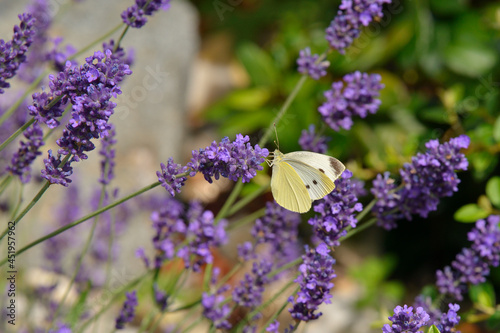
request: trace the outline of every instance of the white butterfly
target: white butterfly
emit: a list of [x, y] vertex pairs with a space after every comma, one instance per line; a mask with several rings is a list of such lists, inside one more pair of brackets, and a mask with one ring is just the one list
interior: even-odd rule
[[289, 210], [300, 213], [304, 213], [310, 210], [313, 201], [320, 199], [332, 192], [335, 187], [334, 182], [342, 173], [346, 167], [338, 160], [330, 156], [312, 152], [305, 151], [291, 152], [283, 155], [277, 148], [274, 152], [274, 157], [270, 165], [272, 169], [271, 190], [276, 202], [283, 207]]

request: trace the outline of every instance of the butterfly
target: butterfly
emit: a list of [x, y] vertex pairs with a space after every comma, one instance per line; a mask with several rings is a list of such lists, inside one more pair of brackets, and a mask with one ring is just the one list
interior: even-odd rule
[[271, 189], [275, 201], [281, 206], [289, 210], [300, 213], [304, 213], [310, 210], [313, 201], [323, 198], [334, 190], [335, 186], [334, 182], [342, 173], [346, 167], [338, 160], [330, 156], [312, 152], [304, 151], [300, 151], [283, 154], [277, 148], [273, 155], [273, 160], [269, 163], [272, 168]]

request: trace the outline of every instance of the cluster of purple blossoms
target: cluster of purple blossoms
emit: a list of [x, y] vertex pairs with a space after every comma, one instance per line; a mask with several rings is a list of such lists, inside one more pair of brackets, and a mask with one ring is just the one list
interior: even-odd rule
[[0, 39], [0, 94], [4, 94], [4, 89], [10, 87], [10, 83], [5, 82], [15, 76], [19, 67], [26, 59], [26, 53], [33, 40], [33, 35], [35, 34], [34, 27], [34, 20], [31, 14], [25, 13], [18, 16], [21, 21], [19, 25], [14, 26], [14, 34], [12, 40], [6, 42], [2, 39]]
[[59, 184], [66, 187], [73, 181], [69, 178], [73, 173], [73, 169], [70, 165], [72, 158], [69, 162], [62, 163], [63, 161], [62, 155], [58, 154], [57, 158], [53, 155], [52, 150], [49, 149], [48, 154], [48, 158], [44, 160], [45, 169], [41, 169], [41, 176], [46, 179], [52, 184]]
[[436, 272], [437, 279], [436, 284], [440, 293], [450, 295], [459, 301], [463, 299], [462, 295], [467, 291], [468, 284], [475, 285], [486, 281], [485, 277], [490, 273], [490, 266], [496, 267], [499, 265], [500, 249], [500, 230], [499, 226], [500, 220], [500, 215], [490, 215], [486, 220], [481, 219], [477, 221], [474, 228], [468, 233], [468, 238], [472, 243], [471, 248], [465, 248], [456, 257], [451, 266], [447, 266], [443, 269]]
[[300, 214], [285, 209], [274, 202], [267, 202], [265, 215], [261, 218], [257, 219], [252, 230], [252, 236], [257, 240], [257, 244], [266, 243], [270, 245], [269, 252], [272, 257], [276, 259], [278, 266], [286, 263], [296, 258], [298, 253], [296, 247], [298, 235], [298, 227], [301, 221]]
[[[204, 292], [202, 295], [201, 304], [203, 308], [203, 316], [212, 321], [215, 328], [229, 330], [233, 326], [229, 323], [228, 318], [231, 312], [231, 307], [225, 300], [224, 294], [231, 288], [227, 284], [222, 286], [213, 293], [208, 293]], [[215, 267], [212, 272], [211, 285], [215, 285], [220, 272], [219, 268]]]
[[260, 148], [259, 145], [251, 146], [249, 136], [245, 136], [238, 134], [234, 142], [231, 142], [228, 137], [224, 137], [218, 145], [215, 141], [209, 146], [198, 151], [192, 151], [192, 159], [187, 165], [190, 169], [190, 176], [194, 176], [198, 172], [202, 173], [207, 181], [212, 183], [212, 176], [217, 180], [220, 176], [228, 178], [236, 182], [240, 177], [243, 183], [248, 182], [256, 175], [256, 172], [263, 169], [262, 163], [264, 163], [265, 159], [270, 153], [266, 148]]
[[457, 304], [448, 303], [448, 311], [443, 313], [438, 309], [433, 306], [432, 300], [429, 296], [419, 295], [415, 300], [414, 304], [414, 308], [422, 307], [429, 316], [429, 320], [426, 326], [434, 325], [438, 328], [441, 333], [461, 333], [454, 328], [459, 324], [460, 318], [457, 313], [461, 307]]
[[303, 130], [299, 139], [299, 144], [303, 150], [312, 151], [318, 153], [325, 154], [328, 149], [327, 143], [332, 139], [326, 136], [321, 136], [315, 132], [315, 127], [312, 123], [307, 130]]
[[[57, 154], [66, 155], [72, 154], [72, 158], [60, 168], [71, 169], [70, 163], [87, 158], [86, 152], [93, 150], [95, 146], [91, 140], [107, 136], [111, 127], [108, 121], [116, 104], [110, 100], [122, 92], [117, 84], [123, 80], [124, 76], [132, 73], [127, 65], [113, 58], [109, 48], [106, 53], [95, 52], [93, 56], [86, 58], [86, 63], [79, 67], [67, 62], [65, 69], [56, 76], [50, 76], [50, 92], [37, 93], [33, 94], [33, 105], [29, 107], [30, 113], [37, 121], [46, 123], [49, 128], [53, 128], [59, 125], [57, 118], [61, 116], [65, 106], [69, 101], [72, 105], [72, 117], [64, 130], [61, 138], [56, 141], [60, 148]], [[63, 179], [57, 168], [54, 168], [54, 160], [60, 160], [60, 156], [55, 158], [49, 154], [49, 159], [45, 160], [46, 169], [41, 175], [52, 183], [54, 178]], [[56, 181], [62, 185], [67, 186], [69, 182], [63, 181]]]
[[103, 158], [100, 163], [101, 169], [101, 174], [99, 182], [104, 185], [108, 185], [114, 177], [113, 171], [115, 164], [115, 150], [114, 146], [117, 142], [115, 137], [116, 133], [115, 128], [113, 124], [109, 123], [109, 129], [106, 134], [102, 135], [101, 145], [101, 149], [99, 153]]
[[[429, 212], [436, 210], [441, 197], [451, 196], [455, 192], [460, 181], [455, 170], [467, 170], [468, 162], [464, 154], [460, 153], [460, 150], [469, 146], [470, 140], [466, 135], [462, 135], [440, 145], [437, 140], [432, 140], [426, 143], [427, 151], [412, 157], [412, 163], [406, 163], [400, 171], [403, 186], [398, 190], [393, 180], [389, 178], [389, 174], [379, 175], [373, 182], [372, 193], [378, 201], [372, 210], [378, 220], [378, 224], [388, 230], [396, 227], [395, 220], [404, 217], [410, 221], [413, 213], [426, 218]], [[395, 207], [399, 210], [394, 212]]]
[[41, 155], [40, 148], [44, 145], [42, 129], [36, 120], [33, 124], [24, 131], [24, 135], [27, 141], [20, 140], [20, 149], [12, 156], [11, 164], [7, 167], [7, 171], [11, 172], [14, 175], [19, 176], [22, 183], [28, 183], [31, 178], [31, 165], [37, 156]]
[[160, 9], [167, 10], [170, 8], [170, 0], [135, 0], [135, 4], [125, 10], [121, 15], [123, 22], [129, 26], [135, 28], [139, 28], [145, 25], [148, 19], [144, 16], [151, 16], [155, 12]]
[[115, 329], [123, 329], [126, 323], [128, 323], [132, 321], [135, 315], [135, 310], [138, 304], [138, 300], [137, 297], [135, 289], [134, 291], [126, 294], [126, 299], [124, 303], [120, 313], [116, 319]]
[[358, 116], [364, 119], [369, 113], [373, 114], [377, 111], [381, 103], [378, 98], [380, 90], [385, 86], [380, 83], [382, 77], [377, 74], [368, 74], [357, 71], [343, 76], [343, 81], [339, 81], [332, 83], [332, 89], [325, 92], [324, 95], [327, 101], [320, 106], [318, 110], [324, 120], [333, 130], [338, 131], [342, 128], [348, 130], [352, 127], [353, 123], [352, 116]]
[[335, 189], [321, 200], [316, 201], [313, 207], [314, 211], [319, 214], [309, 219], [308, 223], [313, 226], [315, 238], [331, 247], [340, 245], [339, 239], [347, 234], [347, 227], [355, 228], [358, 222], [355, 216], [356, 212], [360, 212], [363, 208], [362, 204], [358, 202], [358, 197], [365, 195], [364, 184], [360, 181], [352, 178], [352, 172], [346, 169], [340, 178], [335, 181]]
[[302, 257], [303, 262], [299, 267], [299, 276], [293, 281], [299, 284], [300, 289], [295, 300], [290, 296], [290, 301], [294, 306], [289, 310], [293, 318], [297, 320], [304, 321], [314, 320], [320, 317], [322, 313], [314, 313], [322, 303], [329, 304], [331, 298], [330, 289], [335, 285], [330, 281], [336, 277], [333, 267], [335, 260], [327, 253], [330, 251], [325, 244], [321, 244], [315, 249], [309, 249], [306, 245], [306, 252]]
[[[155, 231], [155, 235], [153, 238], [153, 245], [157, 252], [154, 261], [154, 268], [160, 268], [164, 261], [175, 257], [183, 259], [186, 268], [192, 268], [195, 272], [199, 271], [202, 265], [208, 263], [212, 263], [213, 259], [211, 251], [211, 247], [216, 247], [223, 244], [227, 241], [225, 230], [226, 220], [221, 220], [216, 226], [212, 211], [204, 211], [198, 202], [192, 202], [186, 211], [181, 203], [171, 198], [160, 210], [153, 212], [151, 217]], [[146, 267], [150, 263], [145, 256], [143, 250], [139, 250], [136, 255], [140, 257], [145, 261]]]
[[383, 17], [382, 7], [384, 3], [390, 3], [392, 0], [342, 0], [337, 15], [326, 30], [326, 39], [331, 47], [337, 50], [340, 54], [344, 54], [346, 49], [352, 44], [354, 40], [360, 36], [362, 26], [368, 26], [374, 19], [378, 19]]
[[186, 166], [183, 166], [174, 162], [172, 157], [168, 158], [167, 166], [163, 163], [160, 164], [161, 170], [156, 172], [159, 181], [164, 188], [173, 196], [175, 196], [175, 192], [180, 193], [182, 188], [184, 184], [188, 177], [178, 175], [184, 174], [190, 169]]
[[221, 175], [236, 182], [240, 177], [243, 183], [248, 182], [255, 176], [257, 172], [263, 169], [262, 164], [270, 152], [265, 148], [260, 148], [259, 145], [251, 146], [249, 137], [238, 134], [234, 142], [231, 142], [228, 137], [224, 137], [220, 143], [214, 142], [206, 148], [192, 151], [192, 157], [190, 162], [185, 166], [175, 163], [170, 157], [166, 165], [161, 163], [161, 171], [157, 172], [158, 180], [173, 197], [176, 192], [180, 192], [181, 188], [186, 180], [184, 173], [188, 172], [191, 177], [198, 172], [202, 173], [207, 181], [213, 183], [213, 176], [217, 181]]
[[301, 50], [299, 54], [299, 58], [297, 59], [298, 71], [299, 72], [305, 75], [309, 75], [312, 79], [318, 80], [327, 74], [326, 69], [329, 67], [330, 63], [326, 61], [317, 62], [320, 56], [316, 54], [312, 55], [309, 46], [303, 50]]
[[262, 295], [265, 289], [264, 286], [270, 282], [270, 280], [267, 276], [272, 270], [274, 264], [264, 259], [259, 262], [254, 262], [251, 270], [252, 274], [246, 273], [239, 286], [235, 287], [232, 293], [233, 300], [239, 305], [245, 307], [254, 308], [261, 304], [262, 300]]
[[160, 290], [156, 283], [154, 283], [153, 288], [154, 289], [155, 301], [158, 306], [162, 312], [167, 308], [168, 303], [168, 299], [169, 297], [165, 291]]
[[394, 310], [394, 315], [388, 318], [392, 323], [392, 325], [386, 324], [383, 326], [382, 331], [384, 333], [423, 333], [423, 331], [418, 331], [421, 327], [426, 325], [430, 319], [429, 315], [425, 312], [423, 308], [421, 307], [416, 308], [415, 314], [413, 311], [413, 307], [405, 305], [402, 307], [398, 305]]

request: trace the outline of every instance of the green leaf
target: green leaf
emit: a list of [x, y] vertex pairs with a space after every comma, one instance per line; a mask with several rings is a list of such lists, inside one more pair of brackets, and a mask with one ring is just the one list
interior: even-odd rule
[[229, 107], [241, 110], [254, 110], [266, 104], [271, 96], [269, 89], [251, 88], [253, 89], [239, 90], [234, 92], [229, 95], [226, 99], [226, 103]]
[[256, 86], [276, 86], [277, 84], [278, 73], [274, 64], [273, 60], [270, 55], [256, 45], [251, 43], [245, 43], [238, 48], [237, 53], [239, 59], [247, 70], [252, 82]]
[[471, 77], [475, 77], [483, 75], [491, 70], [496, 61], [496, 55], [492, 49], [477, 45], [468, 45], [466, 44], [462, 45], [449, 45], [446, 49], [444, 59], [447, 66], [456, 73]]
[[486, 188], [486, 194], [491, 203], [499, 208], [500, 208], [500, 178], [499, 176], [495, 176], [490, 179], [487, 183]]
[[493, 330], [498, 331], [500, 328], [500, 310], [498, 310], [488, 318], [487, 323], [487, 327]]
[[476, 204], [468, 204], [463, 206], [456, 211], [454, 215], [455, 220], [462, 222], [468, 223], [477, 221], [479, 219], [486, 218], [489, 214], [489, 212], [484, 210]]
[[473, 302], [480, 305], [484, 308], [494, 308], [496, 303], [495, 302], [495, 292], [493, 286], [488, 282], [476, 285], [472, 285], [469, 290], [469, 296]]
[[500, 142], [500, 115], [496, 120], [494, 124], [493, 131], [493, 137], [496, 142]]
[[441, 333], [439, 329], [434, 325], [432, 325], [432, 327], [431, 325], [427, 331], [427, 333]]
[[66, 321], [72, 326], [76, 325], [76, 324], [79, 320], [80, 319], [82, 314], [86, 311], [88, 311], [88, 306], [86, 303], [87, 298], [89, 294], [89, 292], [91, 288], [91, 284], [87, 283], [85, 287], [82, 291], [77, 301], [66, 316]]

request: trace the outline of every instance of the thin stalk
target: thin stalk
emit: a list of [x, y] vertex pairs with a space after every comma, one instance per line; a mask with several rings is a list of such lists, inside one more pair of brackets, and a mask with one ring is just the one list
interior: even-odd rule
[[12, 175], [11, 174], [7, 174], [3, 179], [0, 184], [0, 196], [10, 184], [13, 179]]
[[244, 217], [237, 221], [230, 224], [227, 228], [228, 231], [231, 230], [235, 229], [242, 226], [254, 221], [258, 218], [264, 216], [266, 211], [265, 207], [256, 211], [244, 216]]
[[89, 50], [95, 45], [99, 43], [108, 38], [117, 31], [124, 25], [124, 23], [120, 23], [114, 28], [108, 32], [104, 35], [93, 41], [89, 44], [73, 55], [68, 59], [70, 60], [74, 59], [83, 54]]
[[269, 188], [269, 184], [267, 184], [260, 187], [260, 188], [255, 191], [254, 191], [247, 196], [243, 198], [237, 202], [230, 208], [228, 212], [228, 216], [232, 215], [238, 211], [263, 193]]
[[34, 118], [33, 118], [28, 121], [15, 132], [11, 135], [3, 142], [0, 145], [0, 151], [1, 151], [10, 143], [26, 130], [29, 126], [35, 122]]
[[[280, 315], [289, 303], [288, 301], [289, 300], [285, 301], [278, 311], [274, 314], [268, 320], [263, 326], [263, 327], [260, 332], [261, 333], [262, 333], [266, 332], [266, 328]], [[280, 294], [283, 290], [284, 291], [295, 282], [291, 281], [280, 291]], [[292, 294], [292, 295], [296, 294], [299, 290], [300, 287], [297, 287], [293, 293]], [[297, 325], [301, 322], [299, 321], [298, 321]]]
[[228, 212], [236, 199], [241, 191], [243, 186], [243, 182], [237, 182], [237, 183], [230, 194], [228, 198], [221, 209], [218, 213], [215, 219], [215, 223], [226, 217]]
[[[15, 255], [18, 256], [27, 250], [37, 245], [42, 242], [59, 234], [96, 216], [118, 205], [143, 193], [160, 185], [160, 182], [157, 182], [147, 186], [142, 189], [131, 194], [115, 202], [101, 208], [85, 216], [78, 220], [58, 229], [51, 233], [34, 241], [17, 251]], [[0, 262], [0, 266], [4, 265], [7, 261], [7, 258], [5, 258]]]
[[[47, 181], [46, 181], [45, 185], [42, 187], [32, 200], [18, 216], [13, 220], [15, 226], [19, 223], [19, 222], [29, 211], [40, 199], [45, 192], [49, 187], [51, 182]], [[2, 240], [8, 232], [8, 229], [5, 229], [0, 236], [0, 240]]]

